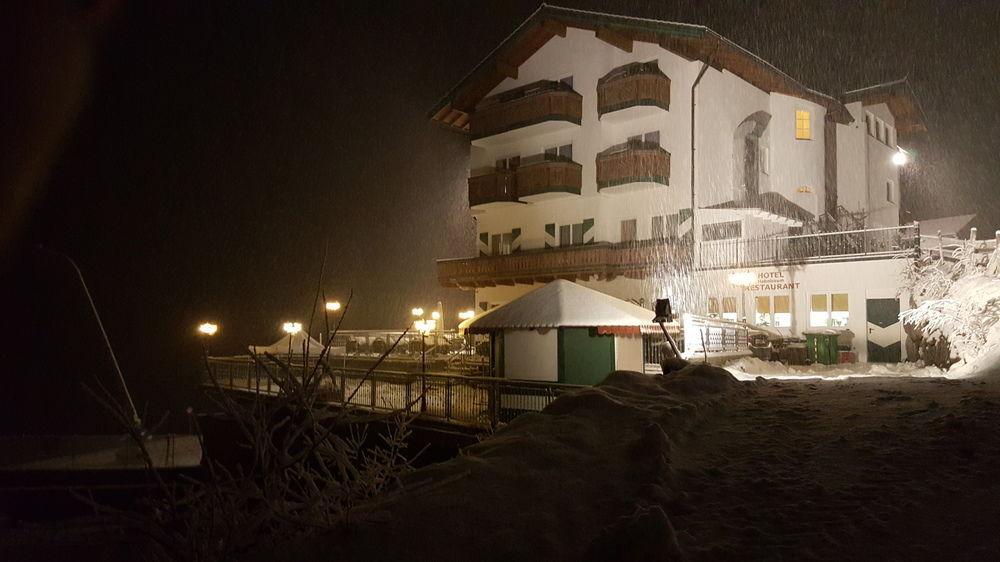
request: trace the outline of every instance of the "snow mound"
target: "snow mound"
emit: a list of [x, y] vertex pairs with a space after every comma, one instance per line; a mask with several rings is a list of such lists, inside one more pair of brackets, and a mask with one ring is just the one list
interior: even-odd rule
[[625, 553], [627, 559], [671, 560], [681, 556], [668, 515], [679, 498], [671, 453], [695, 425], [750, 389], [723, 369], [695, 364], [667, 377], [620, 371], [612, 374], [600, 385], [562, 395], [540, 413], [523, 414], [491, 437], [464, 450], [460, 457], [415, 471], [405, 477], [401, 493], [384, 501], [374, 510], [356, 515], [349, 541], [343, 536], [328, 535], [281, 547], [270, 559], [305, 561], [322, 559], [397, 560], [400, 553], [425, 553], [432, 548], [436, 560], [589, 560], [622, 559], [612, 553]]
[[936, 367], [923, 365], [919, 363], [873, 364], [868, 363], [828, 365], [817, 364], [806, 366], [785, 365], [779, 362], [770, 362], [751, 357], [725, 364], [725, 368], [738, 380], [745, 381], [760, 377], [771, 379], [841, 380], [870, 377], [949, 377], [948, 373]]

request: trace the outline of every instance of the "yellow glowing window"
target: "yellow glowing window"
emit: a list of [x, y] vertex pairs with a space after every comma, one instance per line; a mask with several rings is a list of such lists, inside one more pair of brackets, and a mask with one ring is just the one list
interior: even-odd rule
[[811, 124], [809, 111], [801, 110], [796, 110], [796, 134], [795, 138], [798, 140], [811, 140]]

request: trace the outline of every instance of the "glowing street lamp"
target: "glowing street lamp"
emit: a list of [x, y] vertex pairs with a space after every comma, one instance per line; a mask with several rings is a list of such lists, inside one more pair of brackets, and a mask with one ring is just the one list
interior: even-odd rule
[[327, 311], [331, 312], [335, 312], [341, 309], [341, 305], [339, 301], [329, 301], [331, 302], [326, 302], [325, 307]]
[[904, 150], [900, 148], [892, 155], [891, 160], [894, 165], [898, 167], [904, 166], [908, 163], [910, 158], [908, 153]]
[[218, 325], [210, 322], [206, 322], [199, 325], [197, 329], [199, 333], [203, 336], [213, 336], [217, 333], [218, 329]]
[[422, 317], [424, 313], [424, 309], [420, 307], [416, 307], [412, 309], [411, 310], [411, 314], [414, 316], [418, 317]]
[[435, 321], [440, 320], [441, 316], [441, 312], [434, 310], [431, 314], [431, 319]]
[[299, 333], [302, 329], [302, 324], [298, 322], [285, 322], [282, 326], [283, 331], [289, 335], [288, 354], [289, 358], [289, 362], [291, 364], [293, 340], [294, 335]]

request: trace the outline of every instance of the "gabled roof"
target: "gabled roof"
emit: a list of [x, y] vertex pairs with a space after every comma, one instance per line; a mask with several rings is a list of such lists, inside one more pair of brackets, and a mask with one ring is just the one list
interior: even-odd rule
[[464, 131], [468, 130], [469, 117], [478, 102], [506, 78], [516, 78], [519, 66], [555, 36], [565, 37], [567, 27], [594, 31], [597, 38], [628, 51], [632, 50], [632, 41], [653, 43], [690, 60], [704, 60], [719, 70], [725, 69], [764, 91], [780, 93], [808, 100], [826, 107], [830, 118], [841, 123], [850, 123], [853, 119], [839, 100], [808, 88], [764, 60], [708, 28], [703, 26], [624, 16], [542, 4], [539, 8], [438, 102], [427, 115], [434, 121]]
[[881, 103], [886, 103], [895, 120], [895, 127], [900, 134], [905, 135], [927, 132], [926, 121], [923, 111], [908, 79], [905, 77], [901, 79], [877, 85], [846, 92], [841, 97], [844, 104], [860, 102], [864, 105], [871, 105]]
[[618, 328], [633, 327], [637, 329], [654, 327], [652, 311], [567, 280], [555, 280], [504, 305], [491, 310], [470, 322], [467, 329], [474, 334], [508, 328], [527, 329], [569, 327], [607, 328]]

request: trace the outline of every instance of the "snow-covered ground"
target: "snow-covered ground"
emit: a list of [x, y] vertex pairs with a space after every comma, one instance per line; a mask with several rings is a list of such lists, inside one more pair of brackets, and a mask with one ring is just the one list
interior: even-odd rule
[[883, 363], [863, 363], [828, 365], [817, 364], [806, 366], [785, 365], [779, 362], [768, 362], [756, 358], [748, 357], [725, 364], [723, 367], [732, 373], [738, 380], [751, 381], [758, 377], [780, 380], [845, 380], [855, 378], [894, 377], [937, 377], [954, 378], [948, 372], [933, 366], [925, 366], [915, 363], [899, 363], [895, 364]]
[[[416, 471], [406, 478], [403, 490], [360, 512], [352, 531], [280, 546], [263, 558], [301, 562], [334, 558], [376, 561], [406, 558], [460, 560], [1000, 560], [1000, 430], [1000, 383], [993, 380], [950, 380], [901, 365], [911, 376], [883, 376], [880, 367], [865, 367], [868, 377], [820, 381], [812, 379], [739, 381], [720, 369], [697, 366], [667, 377], [615, 372], [603, 384], [560, 397], [540, 414], [526, 414], [455, 459]], [[774, 365], [746, 362], [743, 369], [773, 370]]]

